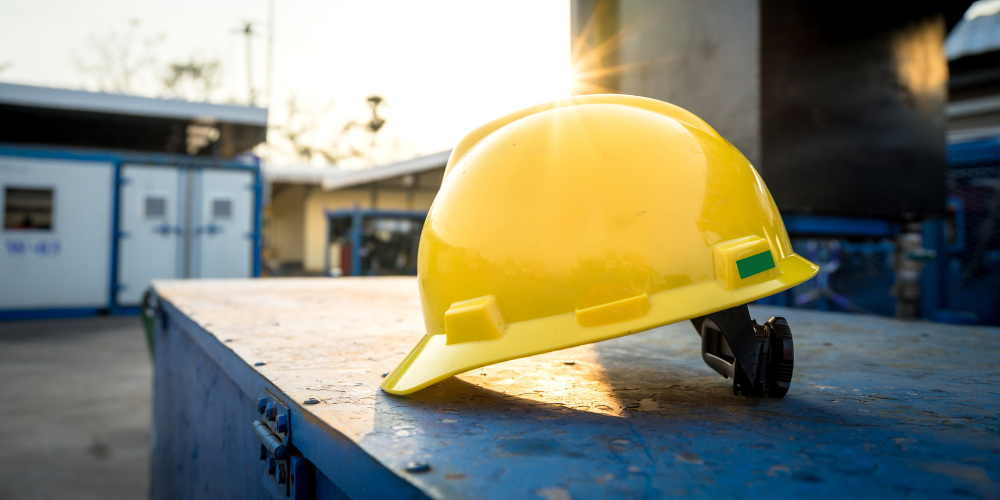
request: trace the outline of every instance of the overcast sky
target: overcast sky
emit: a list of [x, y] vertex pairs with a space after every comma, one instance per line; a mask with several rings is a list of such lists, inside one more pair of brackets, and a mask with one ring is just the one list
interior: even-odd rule
[[[323, 116], [326, 129], [336, 130], [349, 120], [367, 118], [366, 96], [376, 93], [387, 99], [385, 137], [396, 139], [403, 157], [449, 149], [468, 130], [495, 117], [532, 104], [569, 95], [569, 0], [446, 1], [442, 0], [275, 0], [275, 55], [272, 121], [281, 121], [285, 115], [284, 104], [293, 93], [318, 116]], [[137, 82], [136, 92], [152, 96], [160, 92], [159, 73], [170, 62], [196, 59], [221, 61], [221, 87], [213, 96], [213, 100], [247, 100], [246, 50], [241, 28], [248, 20], [260, 31], [251, 48], [254, 85], [265, 95], [268, 0], [176, 0], [169, 2], [142, 0], [0, 0], [0, 81], [15, 83], [96, 90], [94, 77], [80, 70], [78, 62], [94, 61], [93, 37], [106, 39], [112, 32], [123, 36], [131, 30], [141, 40], [163, 37], [148, 51], [157, 61]], [[328, 114], [318, 112], [332, 101], [334, 110]]]

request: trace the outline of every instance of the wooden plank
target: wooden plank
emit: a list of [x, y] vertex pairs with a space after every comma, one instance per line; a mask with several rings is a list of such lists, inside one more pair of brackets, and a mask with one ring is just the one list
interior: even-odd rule
[[[780, 314], [791, 322], [796, 344], [796, 374], [785, 399], [734, 398], [730, 384], [701, 362], [698, 336], [687, 322], [604, 342], [508, 362], [465, 373], [407, 397], [392, 396], [378, 389], [383, 374], [395, 367], [424, 332], [414, 278], [311, 279], [157, 282], [157, 293], [291, 399], [300, 402], [314, 396], [322, 403], [294, 409], [312, 414], [332, 433], [345, 436], [373, 458], [434, 498], [603, 498], [607, 497], [812, 495], [818, 498], [1000, 496], [1000, 408], [996, 387], [1000, 379], [995, 353], [1000, 351], [1000, 329], [899, 321], [879, 317], [757, 307], [750, 310], [759, 321]], [[416, 459], [427, 460], [433, 470], [422, 474], [405, 473], [405, 463]]]

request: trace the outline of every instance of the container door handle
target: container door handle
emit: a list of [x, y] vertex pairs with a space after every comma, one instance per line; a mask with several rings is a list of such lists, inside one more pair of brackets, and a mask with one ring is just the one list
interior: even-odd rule
[[180, 233], [180, 228], [176, 226], [172, 226], [168, 224], [162, 224], [153, 228], [154, 232], [159, 234], [165, 236], [175, 233]]
[[215, 224], [210, 224], [203, 226], [199, 226], [196, 231], [199, 234], [206, 233], [210, 235], [218, 234], [223, 232], [223, 226]]

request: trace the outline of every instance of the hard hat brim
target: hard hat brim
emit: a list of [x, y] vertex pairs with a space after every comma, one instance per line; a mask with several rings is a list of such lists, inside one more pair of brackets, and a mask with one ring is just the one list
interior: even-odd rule
[[747, 303], [791, 288], [815, 276], [820, 267], [795, 254], [775, 263], [782, 273], [774, 279], [730, 291], [716, 280], [693, 284], [650, 295], [651, 308], [645, 316], [625, 322], [589, 327], [581, 327], [574, 312], [509, 324], [501, 337], [494, 340], [477, 341], [446, 345], [446, 335], [425, 335], [394, 371], [383, 380], [381, 387], [387, 392], [398, 395], [410, 394], [447, 378], [476, 368], [509, 360], [606, 340], [686, 320]]

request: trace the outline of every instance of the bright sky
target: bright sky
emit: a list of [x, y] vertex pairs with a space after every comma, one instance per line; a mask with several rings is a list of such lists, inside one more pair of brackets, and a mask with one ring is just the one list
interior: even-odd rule
[[977, 17], [984, 16], [990, 16], [1000, 12], [1000, 0], [979, 0], [970, 6], [964, 15], [965, 20], [971, 20]]
[[[284, 102], [293, 94], [319, 118], [325, 131], [336, 131], [352, 118], [363, 122], [369, 116], [365, 97], [379, 93], [389, 104], [381, 113], [387, 121], [380, 140], [397, 143], [394, 156], [404, 158], [451, 148], [466, 131], [497, 116], [543, 101], [570, 95], [569, 0], [506, 0], [502, 2], [459, 0], [275, 0], [275, 57], [272, 123], [285, 118]], [[95, 89], [94, 79], [80, 70], [75, 62], [93, 57], [90, 38], [129, 33], [131, 19], [140, 21], [135, 31], [139, 38], [164, 37], [151, 51], [158, 67], [192, 58], [219, 60], [222, 65], [222, 85], [213, 100], [247, 99], [245, 38], [238, 32], [248, 20], [261, 32], [251, 47], [254, 84], [264, 95], [267, 45], [268, 0], [174, 0], [169, 2], [146, 0], [0, 0], [0, 68], [0, 81], [45, 86]], [[140, 94], [155, 95], [161, 87], [151, 71], [138, 84]], [[320, 110], [332, 103], [332, 112], [324, 115]]]

